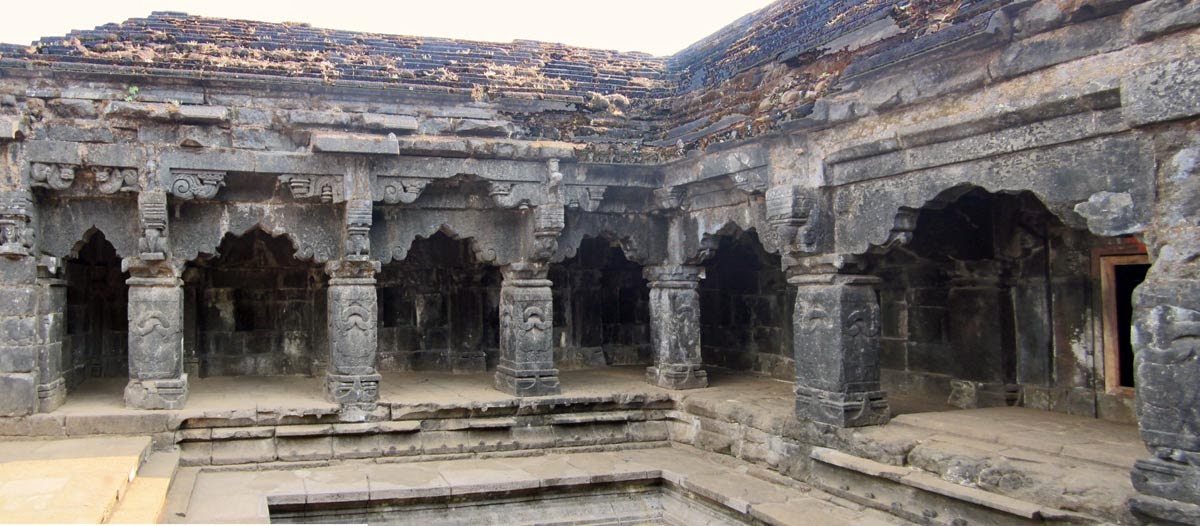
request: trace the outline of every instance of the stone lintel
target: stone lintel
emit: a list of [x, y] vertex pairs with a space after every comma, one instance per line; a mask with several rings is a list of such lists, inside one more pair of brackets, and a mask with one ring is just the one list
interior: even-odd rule
[[318, 152], [339, 153], [352, 153], [386, 155], [399, 155], [399, 143], [394, 135], [385, 136], [341, 133], [314, 133], [311, 138], [311, 145], [314, 151]]

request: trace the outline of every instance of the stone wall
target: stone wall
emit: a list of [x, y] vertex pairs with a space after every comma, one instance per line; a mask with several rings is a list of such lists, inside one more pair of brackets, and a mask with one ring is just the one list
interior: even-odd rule
[[198, 349], [199, 371], [202, 376], [318, 374], [329, 356], [321, 328], [325, 320], [325, 291], [321, 272], [293, 257], [294, 248], [286, 238], [271, 236], [260, 230], [253, 230], [242, 236], [227, 236], [218, 249], [216, 257], [201, 259], [188, 274], [187, 287], [195, 289], [196, 315], [194, 330]]
[[794, 380], [795, 367], [792, 349], [792, 313], [794, 294], [787, 285], [778, 256], [766, 253], [754, 232], [738, 232], [721, 238], [714, 253], [704, 264], [705, 277], [700, 283], [700, 315], [702, 352], [705, 364], [736, 370], [750, 371], [786, 380]]
[[67, 260], [65, 271], [67, 286], [67, 309], [65, 313], [65, 325], [63, 370], [68, 387], [73, 387], [91, 377], [127, 377], [128, 371], [127, 334], [128, 322], [124, 312], [127, 301], [126, 275], [121, 272], [119, 259], [101, 232], [96, 232], [80, 247], [77, 257]]
[[407, 371], [411, 370], [473, 372], [494, 368], [498, 357], [498, 314], [500, 278], [498, 269], [476, 263], [467, 242], [453, 240], [440, 232], [426, 239], [417, 238], [404, 260], [385, 265], [378, 278], [379, 328], [379, 368], [383, 371]]
[[640, 266], [628, 260], [620, 249], [601, 237], [584, 239], [575, 256], [551, 267], [548, 278], [554, 283], [555, 362], [559, 368], [570, 369], [611, 365], [651, 365], [649, 325], [649, 291]]

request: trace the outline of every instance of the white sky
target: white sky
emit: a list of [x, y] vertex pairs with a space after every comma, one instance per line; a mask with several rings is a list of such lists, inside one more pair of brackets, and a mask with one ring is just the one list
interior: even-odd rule
[[516, 39], [540, 40], [593, 48], [642, 51], [658, 55], [671, 55], [737, 19], [772, 2], [767, 0], [393, 0], [386, 2], [339, 0], [294, 0], [286, 2], [255, 0], [117, 0], [113, 1], [51, 0], [44, 2], [10, 2], [0, 20], [0, 43], [27, 44], [44, 36], [63, 35], [73, 29], [88, 29], [111, 22], [120, 22], [130, 18], [143, 17], [156, 10], [181, 11], [196, 15], [280, 22], [306, 22], [317, 27], [381, 33], [507, 42]]

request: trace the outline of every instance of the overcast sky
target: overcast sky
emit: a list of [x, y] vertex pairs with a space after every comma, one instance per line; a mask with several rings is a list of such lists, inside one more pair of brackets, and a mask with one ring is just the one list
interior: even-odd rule
[[710, 34], [742, 16], [769, 4], [771, 0], [394, 0], [387, 2], [359, 2], [344, 0], [294, 0], [286, 2], [255, 0], [123, 0], [109, 1], [51, 0], [9, 2], [0, 18], [0, 42], [27, 44], [43, 36], [63, 35], [73, 29], [89, 29], [102, 24], [145, 16], [156, 10], [182, 11], [195, 15], [274, 21], [307, 22], [317, 27], [392, 34], [443, 37], [506, 42], [516, 39], [542, 40], [595, 48], [642, 51], [667, 56]]

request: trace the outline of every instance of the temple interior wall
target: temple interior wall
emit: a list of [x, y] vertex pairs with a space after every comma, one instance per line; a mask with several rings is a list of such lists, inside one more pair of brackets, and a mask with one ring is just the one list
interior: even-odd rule
[[629, 261], [621, 250], [604, 238], [584, 238], [574, 257], [550, 267], [548, 278], [553, 282], [555, 363], [561, 370], [601, 366], [651, 364], [650, 337], [649, 291], [640, 265]]
[[702, 355], [705, 364], [736, 370], [748, 371], [790, 381], [795, 379], [795, 366], [792, 348], [792, 315], [795, 293], [786, 283], [779, 256], [767, 253], [754, 232], [737, 229], [731, 235], [721, 235], [714, 254], [704, 262], [705, 277], [700, 283], [700, 316]]

